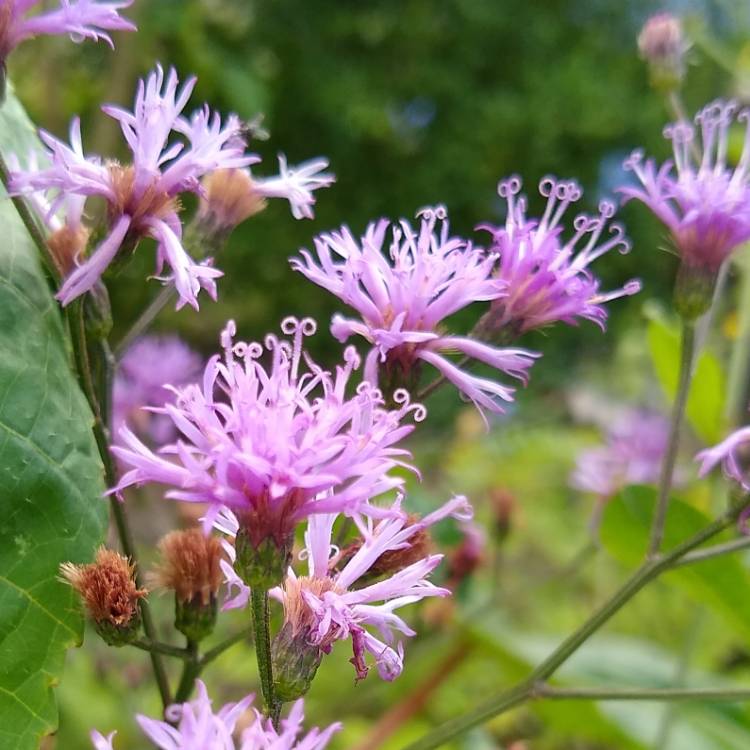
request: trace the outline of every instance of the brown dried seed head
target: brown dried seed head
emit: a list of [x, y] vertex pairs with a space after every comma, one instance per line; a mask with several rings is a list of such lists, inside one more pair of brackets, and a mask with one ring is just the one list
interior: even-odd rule
[[164, 536], [158, 544], [162, 559], [161, 565], [151, 574], [150, 579], [156, 587], [169, 589], [174, 591], [179, 601], [187, 602], [199, 599], [206, 606], [219, 590], [222, 578], [220, 564], [223, 553], [220, 540], [214, 535], [205, 536], [200, 528], [174, 531]]
[[264, 210], [266, 202], [263, 196], [256, 190], [249, 174], [244, 169], [220, 169], [210, 173], [201, 181], [206, 194], [201, 201], [200, 210], [201, 218], [218, 230], [231, 230], [248, 218]]
[[61, 577], [67, 582], [80, 594], [91, 618], [98, 623], [108, 623], [117, 627], [127, 626], [138, 614], [138, 600], [147, 594], [146, 589], [138, 589], [134, 580], [134, 568], [127, 559], [114, 551], [100, 547], [93, 563], [85, 565], [77, 565], [67, 562], [60, 566]]

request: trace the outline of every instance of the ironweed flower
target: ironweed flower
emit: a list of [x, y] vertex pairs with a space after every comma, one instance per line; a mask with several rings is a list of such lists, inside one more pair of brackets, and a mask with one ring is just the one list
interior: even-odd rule
[[53, 35], [68, 34], [76, 42], [91, 39], [95, 41], [104, 40], [113, 48], [113, 42], [107, 31], [135, 31], [137, 26], [119, 14], [120, 10], [129, 7], [133, 0], [117, 0], [106, 2], [99, 0], [60, 0], [58, 7], [35, 15], [29, 15], [33, 8], [42, 4], [42, 0], [0, 0], [0, 68], [13, 49], [26, 40], [41, 35]]
[[[118, 121], [133, 158], [132, 164], [126, 166], [84, 155], [79, 118], [73, 119], [70, 130], [70, 146], [43, 131], [39, 134], [49, 150], [50, 166], [39, 170], [11, 173], [10, 191], [19, 194], [57, 189], [60, 197], [52, 204], [55, 210], [59, 199], [68, 194], [103, 198], [107, 206], [107, 234], [96, 250], [68, 275], [56, 296], [64, 306], [92, 288], [106, 269], [117, 257], [132, 252], [141, 238], [150, 237], [157, 242], [156, 278], [173, 283], [179, 295], [178, 308], [187, 303], [198, 308], [197, 295], [202, 287], [215, 299], [217, 278], [222, 273], [206, 263], [194, 263], [182, 245], [179, 197], [182, 192], [200, 192], [200, 178], [215, 169], [241, 167], [258, 160], [256, 156], [246, 154], [239, 118], [231, 114], [222, 125], [221, 117], [206, 106], [186, 118], [182, 114], [197, 80], [191, 77], [180, 87], [176, 72], [172, 68], [166, 76], [158, 65], [145, 81], [140, 81], [133, 113], [114, 106], [104, 106], [102, 111]], [[173, 132], [181, 135], [184, 140], [170, 143]], [[161, 277], [165, 264], [171, 268], [171, 275]]]
[[[667, 127], [663, 133], [673, 143], [674, 161], [667, 161], [659, 168], [653, 159], [644, 161], [642, 151], [636, 150], [625, 163], [625, 168], [634, 172], [642, 186], [619, 188], [625, 200], [636, 199], [644, 203], [669, 230], [673, 244], [682, 261], [676, 289], [676, 300], [680, 313], [690, 318], [697, 317], [708, 309], [718, 269], [736, 248], [750, 239], [750, 139], [747, 132], [750, 122], [749, 110], [743, 109], [738, 114], [735, 102], [716, 101], [699, 112], [694, 119], [700, 131], [701, 148], [696, 143], [696, 129], [688, 122], [677, 122]], [[747, 123], [741, 159], [733, 170], [727, 165], [728, 132], [735, 120]], [[701, 153], [698, 160], [694, 153], [698, 149]]]
[[[157, 242], [155, 279], [173, 283], [179, 295], [177, 308], [187, 303], [198, 308], [197, 293], [203, 288], [216, 299], [216, 278], [223, 275], [207, 261], [196, 263], [183, 247], [179, 200], [182, 193], [196, 193], [209, 201], [213, 195], [213, 218], [223, 211], [242, 221], [248, 210], [238, 210], [212, 181], [202, 186], [201, 179], [216, 174], [233, 173], [261, 160], [257, 155], [245, 152], [242, 122], [233, 114], [224, 119], [205, 106], [188, 117], [182, 115], [197, 80], [191, 77], [181, 87], [173, 68], [166, 76], [159, 65], [145, 80], [140, 82], [133, 112], [112, 106], [104, 106], [102, 111], [118, 121], [132, 156], [132, 165], [123, 165], [84, 154], [79, 118], [72, 121], [69, 146], [45, 131], [40, 134], [49, 151], [50, 166], [40, 168], [33, 162], [26, 171], [16, 167], [11, 174], [11, 193], [43, 196], [36, 201], [45, 202], [54, 193], [45, 215], [53, 215], [70, 196], [82, 197], [73, 216], [73, 224], [79, 224], [85, 198], [102, 197], [107, 205], [107, 234], [96, 250], [84, 260], [81, 247], [74, 256], [76, 266], [67, 275], [57, 297], [65, 305], [92, 288], [111, 263], [132, 253], [140, 240], [148, 236]], [[295, 216], [312, 216], [313, 190], [331, 184], [333, 176], [317, 173], [328, 163], [321, 159], [293, 169], [280, 156], [281, 176], [256, 180], [254, 189], [263, 197], [286, 197]], [[172, 273], [162, 276], [166, 264]]]
[[570, 206], [582, 197], [582, 190], [576, 181], [544, 177], [539, 184], [539, 191], [548, 201], [541, 219], [526, 219], [526, 196], [519, 196], [522, 181], [515, 176], [499, 182], [498, 194], [507, 201], [507, 216], [504, 226], [497, 227], [485, 224], [479, 227], [491, 232], [493, 240], [490, 252], [498, 258], [495, 267], [496, 278], [504, 284], [505, 294], [491, 302], [491, 308], [477, 327], [489, 335], [507, 335], [511, 337], [559, 321], [575, 326], [580, 318], [591, 320], [604, 329], [608, 314], [604, 304], [616, 298], [637, 293], [641, 287], [639, 280], [631, 280], [622, 289], [601, 293], [599, 280], [588, 270], [591, 263], [614, 248], [623, 253], [631, 249], [620, 224], [609, 222], [614, 214], [614, 205], [607, 201], [600, 202], [598, 216], [579, 214], [574, 218], [572, 237], [563, 240], [563, 219]]
[[[271, 591], [271, 595], [282, 602], [285, 610], [284, 623], [273, 644], [277, 693], [288, 701], [306, 693], [324, 654], [330, 652], [333, 642], [351, 637], [357, 679], [367, 676], [366, 651], [374, 657], [380, 677], [387, 680], [394, 680], [402, 672], [403, 644], [394, 645], [394, 630], [408, 636], [416, 634], [393, 611], [428, 596], [446, 596], [451, 593], [428, 582], [427, 577], [441, 561], [443, 555], [430, 553], [426, 530], [432, 525], [449, 516], [462, 521], [470, 520], [474, 512], [465, 497], [458, 496], [422, 519], [402, 513], [400, 498], [394, 503], [386, 517], [376, 522], [358, 514], [354, 516], [361, 538], [342, 551], [332, 544], [332, 534], [338, 513], [317, 514], [308, 518], [304, 549], [299, 558], [308, 560], [308, 575], [298, 577], [290, 566], [283, 586]], [[248, 602], [250, 590], [228, 561], [222, 566], [230, 593], [222, 609], [244, 608]], [[238, 534], [238, 520], [229, 509], [224, 509], [215, 520], [215, 527], [230, 538]], [[234, 544], [225, 539], [224, 546], [230, 562], [235, 558]], [[375, 628], [380, 638], [367, 631], [366, 626]]]
[[[252, 706], [254, 695], [250, 694], [237, 703], [229, 703], [214, 713], [204, 682], [196, 680], [197, 697], [192, 701], [170, 706], [165, 713], [167, 722], [137, 714], [136, 719], [145, 735], [161, 750], [323, 750], [334, 733], [342, 726], [336, 723], [323, 730], [315, 728], [300, 738], [304, 716], [303, 700], [297, 701], [292, 707], [287, 718], [282, 720], [279, 731], [275, 730], [271, 722], [265, 719], [254, 709], [255, 719], [241, 734], [239, 741], [232, 738], [238, 721]], [[90, 733], [95, 750], [113, 750], [114, 731], [105, 737], [95, 730]]]
[[[414, 539], [435, 523], [449, 516], [462, 520], [471, 519], [472, 509], [465, 497], [458, 496], [422, 519], [411, 519], [400, 513], [400, 499], [393, 505], [394, 517], [377, 521], [361, 517], [356, 519], [362, 539], [356, 551], [349, 559], [332, 543], [332, 533], [337, 514], [311, 516], [306, 532], [304, 556], [308, 564], [308, 576], [298, 577], [291, 568], [282, 588], [271, 592], [285, 605], [284, 627], [290, 640], [303, 642], [322, 653], [328, 653], [335, 641], [352, 638], [353, 662], [358, 680], [367, 677], [366, 653], [373, 657], [381, 678], [390, 681], [399, 676], [403, 667], [403, 644], [395, 642], [395, 632], [411, 637], [416, 634], [394, 610], [430, 596], [448, 596], [450, 591], [428, 582], [427, 577], [442, 560], [442, 554], [429, 554], [413, 562], [406, 558], [403, 565], [378, 566], [384, 555], [398, 551], [407, 552]], [[367, 626], [375, 629], [379, 637], [367, 630]]]
[[669, 421], [661, 414], [640, 410], [633, 410], [624, 414], [611, 425], [607, 433], [605, 445], [584, 449], [577, 458], [575, 469], [570, 478], [570, 483], [573, 488], [594, 494], [606, 500], [628, 484], [650, 484], [658, 481], [662, 462], [668, 443]]
[[[351, 398], [345, 390], [360, 360], [351, 346], [334, 374], [324, 371], [302, 350], [303, 338], [316, 332], [313, 320], [286, 318], [281, 330], [293, 340], [280, 340], [269, 334], [263, 344], [234, 342], [236, 328], [231, 320], [220, 337], [225, 357], [215, 356], [208, 363], [201, 383], [174, 389], [175, 401], [152, 411], [169, 416], [182, 438], [154, 453], [126, 427], [120, 429], [120, 443], [111, 449], [128, 470], [113, 491], [119, 493], [130, 485], [156, 482], [170, 486], [167, 498], [210, 504], [204, 523], [207, 531], [223, 505], [231, 507], [240, 519], [243, 539], [253, 555], [269, 545], [271, 550], [285, 550], [297, 523], [312, 513], [353, 512], [381, 513], [369, 500], [402, 484], [403, 480], [389, 475], [389, 471], [403, 462], [408, 452], [395, 446], [414, 428], [404, 420], [411, 413], [416, 421], [425, 418], [424, 407], [409, 402], [408, 393], [397, 393], [397, 408], [386, 410], [381, 393], [368, 383], [360, 384]], [[271, 359], [268, 367], [259, 362], [265, 352]], [[281, 575], [287, 566], [282, 559]]]
[[119, 363], [113, 389], [113, 431], [116, 436], [121, 426], [127, 424], [140, 436], [146, 435], [158, 445], [174, 438], [177, 432], [173, 421], [162, 414], [154, 414], [152, 408], [162, 408], [174, 399], [174, 391], [163, 385], [167, 383], [174, 387], [184, 386], [198, 379], [204, 366], [202, 357], [177, 336], [143, 336], [135, 341], [127, 350]]
[[[354, 308], [361, 317], [357, 320], [335, 315], [331, 325], [332, 334], [342, 342], [354, 335], [361, 335], [373, 346], [366, 359], [364, 378], [373, 384], [379, 381], [387, 389], [391, 383], [416, 385], [421, 362], [431, 365], [481, 409], [502, 413], [501, 401], [512, 401], [513, 389], [489, 379], [470, 374], [445, 357], [445, 353], [458, 353], [487, 364], [526, 383], [527, 371], [538, 354], [522, 349], [497, 348], [470, 338], [442, 333], [441, 323], [449, 316], [475, 302], [494, 300], [505, 294], [504, 285], [491, 274], [496, 257], [459, 238], [450, 236], [445, 207], [440, 206], [419, 211], [420, 226], [416, 232], [405, 219], [395, 226], [384, 220], [370, 224], [359, 243], [348, 227], [315, 238], [317, 263], [306, 249], [290, 261], [292, 267]], [[390, 227], [391, 240], [384, 254], [384, 245]]]

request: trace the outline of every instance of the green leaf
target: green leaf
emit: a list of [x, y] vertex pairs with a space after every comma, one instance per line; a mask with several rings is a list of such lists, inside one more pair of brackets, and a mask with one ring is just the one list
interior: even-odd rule
[[[664, 575], [660, 580], [676, 586], [693, 599], [711, 608], [727, 620], [730, 625], [747, 639], [750, 639], [750, 576], [736, 556], [726, 555], [679, 568]], [[653, 511], [656, 503], [656, 490], [649, 487], [634, 486], [626, 488], [607, 505], [601, 529], [601, 539], [608, 552], [627, 566], [633, 567], [641, 561], [647, 545]], [[665, 535], [665, 549], [675, 546], [710, 523], [710, 519], [691, 506], [673, 497], [669, 505]]]
[[[716, 356], [704, 349], [698, 357], [695, 367], [686, 412], [688, 421], [698, 436], [709, 445], [719, 441], [723, 435], [726, 386], [726, 381], [722, 366]], [[677, 327], [670, 323], [659, 314], [652, 312], [649, 319], [647, 335], [650, 352], [659, 381], [667, 396], [672, 400], [675, 396], [679, 373], [680, 351], [680, 335]]]
[[[58, 717], [52, 689], [61, 675], [66, 650], [82, 641], [82, 617], [70, 587], [56, 580], [60, 561], [88, 562], [105, 532], [107, 508], [101, 497], [103, 487], [101, 466], [91, 429], [93, 417], [70, 369], [60, 313], [43, 275], [37, 251], [7, 197], [0, 195], [0, 442], [0, 747], [16, 750], [37, 748], [41, 737], [55, 729]], [[0, 110], [0, 148], [5, 155], [16, 150], [22, 158], [36, 144], [33, 129], [18, 103], [11, 97]]]

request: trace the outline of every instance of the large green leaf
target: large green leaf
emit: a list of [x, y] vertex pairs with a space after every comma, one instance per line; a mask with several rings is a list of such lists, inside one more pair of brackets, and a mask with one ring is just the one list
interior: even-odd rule
[[[662, 576], [662, 581], [676, 586], [697, 602], [709, 607], [726, 619], [730, 626], [746, 639], [750, 639], [750, 575], [736, 556], [726, 555], [677, 569]], [[653, 511], [656, 503], [656, 491], [649, 487], [632, 486], [625, 489], [611, 501], [605, 511], [601, 531], [602, 541], [608, 552], [629, 567], [633, 567], [641, 561], [647, 544]], [[665, 548], [669, 549], [688, 538], [710, 523], [710, 519], [693, 507], [673, 497], [670, 502], [665, 533]]]
[[[707, 350], [703, 350], [696, 360], [686, 411], [688, 421], [697, 435], [708, 444], [717, 443], [723, 436], [725, 395], [726, 396], [725, 374], [717, 357]], [[656, 372], [662, 387], [669, 398], [673, 399], [676, 392], [679, 374], [680, 350], [680, 336], [677, 327], [653, 309], [649, 316], [647, 336], [649, 348]]]
[[[60, 561], [88, 561], [104, 534], [107, 508], [101, 497], [103, 488], [101, 467], [91, 430], [92, 416], [70, 369], [59, 311], [43, 275], [37, 253], [8, 198], [0, 194], [0, 747], [9, 750], [37, 748], [41, 737], [55, 729], [58, 718], [52, 691], [62, 671], [66, 649], [81, 642], [83, 621], [71, 589], [57, 580]], [[4, 154], [14, 150], [23, 155], [36, 144], [33, 130], [20, 106], [11, 98], [0, 110], [0, 147]]]

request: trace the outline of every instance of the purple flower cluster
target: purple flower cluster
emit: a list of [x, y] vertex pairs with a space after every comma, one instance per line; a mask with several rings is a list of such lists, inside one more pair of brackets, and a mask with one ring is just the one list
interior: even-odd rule
[[[303, 731], [304, 707], [302, 699], [294, 703], [287, 718], [282, 720], [278, 731], [255, 708], [253, 722], [241, 731], [239, 740], [235, 741], [234, 734], [239, 720], [251, 710], [255, 695], [251, 694], [238, 702], [227, 704], [215, 713], [204, 683], [196, 680], [197, 696], [193, 701], [170, 706], [166, 712], [167, 722], [140, 715], [136, 718], [143, 732], [154, 745], [161, 750], [323, 750], [335, 732], [340, 729], [340, 724], [334, 724], [322, 731], [315, 728], [300, 738]], [[105, 737], [97, 731], [91, 731], [91, 737], [95, 750], [113, 750], [114, 731]]]
[[[402, 484], [402, 479], [388, 475], [391, 469], [402, 463], [408, 452], [396, 446], [414, 427], [403, 422], [410, 413], [419, 421], [426, 415], [422, 406], [409, 403], [408, 393], [397, 393], [398, 407], [386, 410], [381, 393], [369, 383], [361, 383], [352, 396], [347, 395], [347, 386], [360, 361], [352, 347], [345, 350], [344, 361], [332, 375], [314, 362], [302, 349], [303, 337], [315, 333], [314, 321], [289, 318], [282, 323], [283, 332], [293, 337], [291, 341], [268, 334], [263, 344], [234, 342], [235, 326], [231, 321], [220, 337], [225, 357], [213, 356], [207, 364], [201, 384], [174, 388], [175, 400], [151, 411], [168, 416], [182, 436], [156, 453], [142, 443], [126, 426], [120, 430], [121, 444], [111, 448], [123, 465], [130, 467], [113, 491], [120, 492], [130, 485], [155, 482], [171, 486], [166, 497], [189, 502], [209, 503], [211, 508], [205, 520], [207, 530], [223, 506], [231, 507], [246, 520], [255, 547], [268, 537], [281, 543], [302, 519], [313, 513], [354, 512], [380, 513], [369, 500]], [[259, 361], [264, 352], [271, 357], [269, 368]]]
[[513, 389], [490, 379], [471, 374], [444, 355], [454, 353], [482, 362], [525, 383], [528, 370], [539, 354], [523, 349], [494, 347], [472, 338], [443, 333], [442, 326], [446, 318], [475, 302], [495, 300], [507, 294], [505, 284], [491, 275], [497, 257], [450, 234], [445, 207], [419, 211], [420, 226], [416, 231], [405, 219], [394, 226], [385, 219], [371, 224], [358, 242], [347, 227], [315, 238], [317, 262], [307, 249], [291, 261], [292, 267], [357, 311], [359, 318], [351, 319], [336, 315], [331, 324], [332, 335], [343, 342], [353, 335], [363, 336], [372, 346], [366, 359], [364, 377], [371, 383], [398, 381], [414, 386], [420, 362], [429, 364], [480, 408], [502, 413], [501, 401], [512, 401]]
[[[410, 518], [402, 512], [400, 498], [391, 507], [389, 517], [377, 521], [360, 515], [354, 516], [361, 539], [353, 549], [339, 549], [333, 542], [333, 527], [340, 515], [336, 513], [315, 515], [309, 518], [305, 535], [305, 547], [299, 557], [307, 561], [307, 575], [299, 576], [290, 568], [282, 587], [272, 590], [271, 595], [282, 602], [285, 612], [285, 622], [294, 638], [301, 636], [324, 653], [328, 653], [335, 641], [351, 639], [353, 654], [352, 660], [358, 679], [364, 679], [368, 673], [366, 654], [371, 654], [381, 678], [390, 681], [399, 676], [403, 668], [403, 645], [395, 642], [395, 632], [412, 637], [415, 633], [394, 610], [429, 597], [450, 595], [450, 591], [430, 583], [427, 578], [443, 558], [443, 554], [430, 554], [417, 543], [430, 526], [450, 516], [462, 522], [469, 522], [474, 513], [466, 498], [459, 495], [422, 519]], [[230, 594], [224, 609], [245, 608], [251, 592], [227, 562], [223, 567]], [[238, 524], [231, 511], [226, 510], [216, 519], [216, 527], [231, 538], [237, 534]], [[405, 558], [403, 566], [378, 564], [389, 556]], [[224, 546], [230, 560], [234, 559], [233, 545], [227, 541]], [[412, 561], [411, 549], [425, 554]], [[373, 628], [379, 635], [374, 635], [367, 627]]]
[[120, 10], [129, 7], [133, 0], [60, 0], [58, 7], [36, 15], [29, 15], [34, 8], [42, 4], [42, 0], [0, 0], [0, 66], [17, 46], [28, 39], [41, 35], [52, 35], [69, 34], [74, 41], [89, 39], [96, 41], [103, 39], [112, 47], [112, 40], [107, 31], [134, 31], [137, 27], [131, 22], [118, 14]]
[[497, 257], [495, 276], [503, 285], [506, 293], [492, 300], [490, 310], [479, 325], [495, 335], [515, 336], [558, 321], [573, 325], [581, 318], [593, 321], [603, 329], [607, 318], [605, 303], [622, 296], [635, 294], [641, 289], [640, 281], [632, 280], [619, 290], [602, 293], [599, 280], [588, 270], [591, 263], [614, 248], [626, 253], [630, 247], [620, 224], [607, 224], [614, 214], [614, 205], [602, 200], [597, 217], [580, 214], [574, 219], [572, 236], [564, 240], [562, 222], [568, 207], [582, 196], [582, 190], [576, 182], [545, 177], [540, 183], [539, 191], [548, 201], [541, 219], [527, 219], [526, 214], [526, 197], [520, 196], [521, 180], [516, 176], [499, 183], [498, 194], [507, 201], [507, 217], [504, 225], [499, 227], [485, 224], [480, 227], [491, 232], [493, 241], [490, 252]]
[[[12, 193], [35, 196], [38, 206], [47, 204], [46, 219], [52, 229], [61, 222], [55, 215], [62, 206], [72, 209], [63, 224], [72, 236], [79, 237], [85, 199], [100, 197], [107, 205], [107, 227], [104, 239], [89, 257], [83, 258], [84, 247], [76, 247], [73, 270], [66, 277], [57, 297], [64, 306], [91, 289], [114, 261], [131, 253], [142, 238], [150, 237], [157, 243], [155, 279], [174, 284], [179, 295], [178, 308], [187, 303], [198, 309], [198, 294], [202, 288], [216, 300], [216, 278], [223, 274], [212, 266], [210, 259], [196, 263], [184, 248], [179, 196], [184, 193], [206, 194], [200, 179], [220, 171], [233, 173], [259, 161], [259, 156], [246, 152], [242, 123], [234, 114], [223, 119], [205, 105], [188, 116], [182, 115], [197, 80], [191, 77], [181, 87], [174, 68], [166, 75], [160, 66], [140, 83], [133, 111], [104, 105], [103, 112], [118, 121], [132, 156], [132, 164], [125, 165], [84, 154], [79, 118], [72, 120], [69, 145], [42, 130], [41, 137], [48, 149], [49, 166], [38, 168], [33, 162], [27, 170], [14, 169], [10, 185]], [[246, 189], [263, 196], [288, 198], [295, 216], [312, 216], [312, 190], [331, 184], [332, 176], [318, 173], [328, 165], [324, 159], [293, 169], [281, 158], [282, 174], [277, 178], [252, 182], [248, 176]]]
[[[674, 161], [667, 161], [659, 168], [652, 158], [644, 162], [642, 151], [635, 151], [624, 165], [634, 172], [641, 185], [620, 189], [626, 200], [636, 199], [644, 203], [669, 230], [672, 240], [684, 263], [691, 267], [715, 273], [734, 249], [750, 239], [750, 139], [747, 134], [750, 118], [747, 110], [737, 111], [736, 103], [716, 101], [699, 112], [695, 119], [700, 132], [700, 148], [697, 142], [695, 128], [687, 122], [678, 122], [666, 128], [664, 133], [673, 143]], [[728, 133], [735, 119], [747, 123], [742, 155], [733, 170], [727, 165]]]

